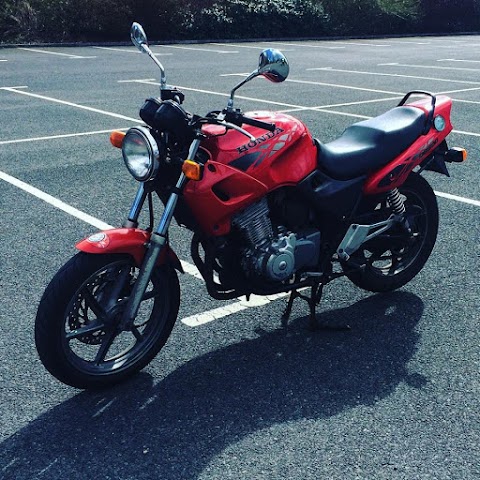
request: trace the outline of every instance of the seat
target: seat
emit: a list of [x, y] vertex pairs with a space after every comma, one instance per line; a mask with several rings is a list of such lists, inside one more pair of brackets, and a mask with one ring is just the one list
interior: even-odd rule
[[396, 107], [377, 117], [354, 124], [347, 128], [339, 138], [324, 145], [317, 141], [318, 151], [318, 167], [334, 179], [346, 180], [358, 177], [387, 164], [410, 146], [424, 131], [426, 119], [426, 113], [421, 109], [416, 107], [403, 106]]

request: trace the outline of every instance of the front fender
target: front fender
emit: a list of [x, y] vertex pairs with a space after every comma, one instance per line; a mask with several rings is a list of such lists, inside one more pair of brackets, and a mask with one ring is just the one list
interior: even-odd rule
[[[137, 266], [141, 266], [146, 251], [146, 247], [150, 239], [151, 233], [141, 229], [127, 228], [120, 228], [108, 230], [100, 231], [78, 242], [75, 246], [79, 251], [95, 254], [110, 254], [114, 253], [127, 254], [132, 256]], [[183, 273], [184, 273], [181, 263], [176, 254], [167, 244], [165, 247], [157, 263], [159, 265], [168, 264]]]

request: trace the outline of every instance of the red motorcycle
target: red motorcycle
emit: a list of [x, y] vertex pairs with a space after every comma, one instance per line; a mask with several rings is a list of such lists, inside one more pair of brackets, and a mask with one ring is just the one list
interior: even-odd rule
[[[377, 117], [349, 126], [339, 138], [325, 145], [312, 137], [304, 123], [289, 115], [271, 112], [244, 112], [234, 107], [234, 93], [240, 86], [260, 75], [273, 82], [284, 82], [290, 70], [287, 60], [278, 50], [268, 49], [261, 53], [258, 68], [232, 89], [227, 108], [201, 116], [189, 113], [182, 106], [184, 95], [179, 89], [167, 85], [164, 67], [150, 50], [142, 27], [134, 22], [131, 33], [133, 43], [159, 66], [161, 73], [160, 98], [148, 98], [139, 113], [146, 125], [111, 134], [111, 142], [121, 150], [128, 171], [141, 183], [123, 228], [99, 232], [77, 243], [78, 253], [60, 269], [48, 286], [39, 305], [35, 328], [36, 345], [43, 364], [60, 381], [79, 388], [99, 387], [115, 383], [147, 366], [164, 345], [177, 318], [180, 299], [177, 271], [183, 272], [181, 263], [170, 245], [168, 233], [172, 218], [193, 232], [191, 255], [213, 299], [226, 299], [291, 292], [282, 321], [286, 322], [296, 297], [307, 301], [312, 327], [316, 324], [315, 309], [320, 300], [323, 286], [344, 274], [360, 288], [374, 292], [387, 292], [405, 285], [422, 269], [435, 244], [438, 227], [437, 197], [421, 173], [428, 169], [448, 176], [446, 162], [462, 162], [467, 156], [462, 148], [447, 148], [446, 138], [453, 128], [450, 121], [451, 99], [418, 91], [407, 93], [398, 106]], [[158, 225], [154, 229], [153, 194], [157, 194], [165, 206]], [[149, 211], [149, 227], [139, 229], [139, 216], [146, 203]]]

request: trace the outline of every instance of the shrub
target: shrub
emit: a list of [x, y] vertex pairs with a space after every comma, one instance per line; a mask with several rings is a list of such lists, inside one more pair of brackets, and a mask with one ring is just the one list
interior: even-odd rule
[[245, 38], [314, 37], [334, 35], [357, 35], [474, 30], [478, 30], [480, 26], [480, 0], [374, 0], [124, 0], [120, 2], [116, 0], [3, 0], [0, 9], [0, 42], [26, 41], [75, 41], [128, 40], [129, 27], [134, 20], [143, 24], [151, 40], [225, 38]]

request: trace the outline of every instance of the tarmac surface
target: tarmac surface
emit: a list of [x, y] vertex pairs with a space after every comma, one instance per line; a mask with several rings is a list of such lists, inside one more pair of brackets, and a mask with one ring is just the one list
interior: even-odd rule
[[[291, 75], [282, 85], [256, 79], [237, 91], [236, 105], [245, 111], [268, 109], [292, 112], [306, 123], [315, 137], [326, 143], [336, 138], [350, 124], [393, 108], [408, 90], [425, 90], [453, 97], [451, 146], [464, 146], [470, 154], [467, 163], [450, 166], [451, 179], [431, 172], [425, 175], [437, 193], [441, 218], [437, 245], [422, 272], [401, 290], [385, 295], [368, 294], [342, 278], [327, 286], [317, 318], [353, 327], [349, 332], [309, 332], [305, 305], [297, 301], [287, 329], [279, 321], [286, 299], [220, 302], [210, 299], [202, 282], [189, 272], [181, 276], [182, 296], [179, 319], [167, 344], [153, 362], [132, 380], [104, 392], [83, 392], [60, 384], [41, 366], [33, 342], [33, 326], [39, 299], [52, 276], [75, 251], [75, 242], [102, 227], [122, 225], [138, 187], [125, 168], [119, 151], [109, 146], [108, 131], [140, 124], [136, 113], [146, 97], [158, 95], [158, 71], [152, 61], [132, 47], [20, 48], [0, 49], [0, 205], [2, 240], [0, 247], [0, 479], [6, 479], [235, 479], [480, 479], [480, 221], [480, 119], [480, 35], [308, 42], [243, 43], [152, 46], [166, 69], [168, 83], [181, 87], [187, 96], [184, 108], [200, 114], [225, 107], [231, 88], [257, 66], [258, 53], [268, 45], [281, 49], [290, 60]], [[174, 226], [171, 243], [183, 261], [188, 262], [190, 233]]]

